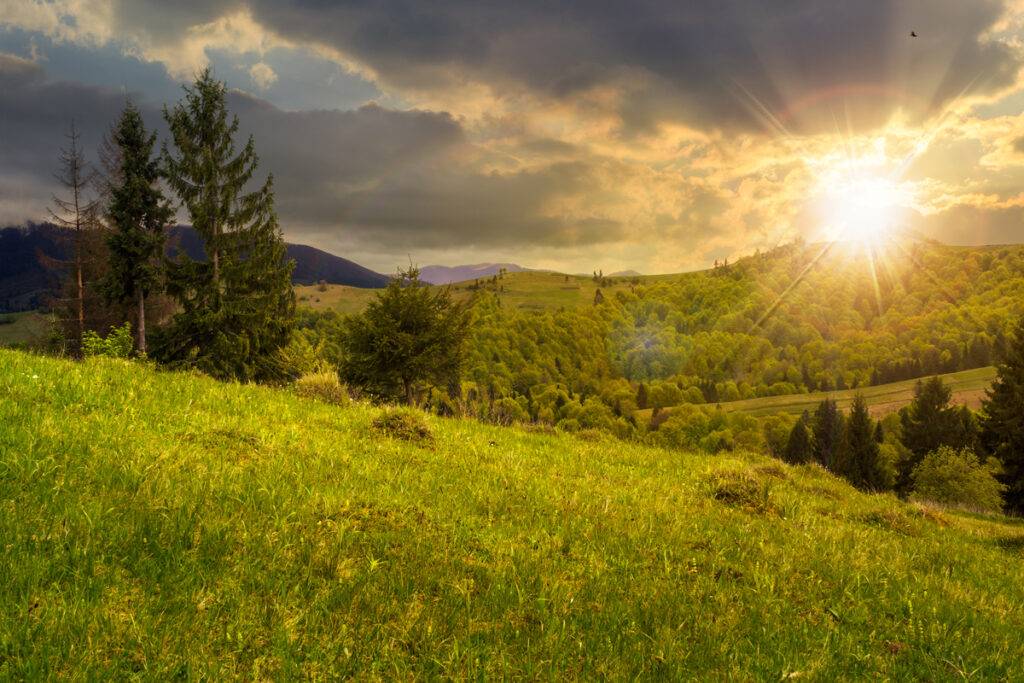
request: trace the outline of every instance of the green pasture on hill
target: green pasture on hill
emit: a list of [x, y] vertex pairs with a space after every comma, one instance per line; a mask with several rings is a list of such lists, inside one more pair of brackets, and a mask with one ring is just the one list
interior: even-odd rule
[[[524, 271], [503, 274], [499, 279], [496, 287], [490, 284], [490, 278], [479, 279], [481, 290], [497, 293], [502, 305], [510, 310], [558, 310], [562, 308], [569, 310], [583, 306], [593, 306], [597, 289], [601, 289], [604, 296], [613, 295], [618, 291], [630, 291], [633, 281], [631, 277], [611, 278], [613, 285], [603, 287], [591, 277], [587, 277], [544, 272]], [[320, 285], [295, 287], [298, 304], [318, 310], [334, 310], [342, 314], [359, 313], [381, 290], [363, 289], [339, 285], [326, 285], [326, 291], [320, 291]], [[451, 284], [454, 297], [458, 300], [467, 300], [473, 295], [475, 280]], [[636, 278], [643, 284], [677, 279], [679, 275], [644, 276]]]
[[166, 680], [173, 678], [239, 678], [249, 680], [463, 678], [785, 680], [1020, 680], [1024, 675], [1024, 521], [904, 504], [891, 496], [862, 494], [815, 466], [791, 467], [756, 454], [703, 455], [662, 450], [592, 435], [588, 438], [422, 416], [433, 435], [406, 441], [374, 424], [384, 409], [365, 404], [329, 405], [274, 388], [230, 384], [105, 358], [74, 362], [0, 349], [0, 539], [5, 569], [0, 574], [0, 679]]
[[[859, 392], [863, 393], [868, 403], [872, 417], [878, 418], [898, 410], [912, 401], [916, 384], [920, 380], [914, 379], [882, 385], [839, 391], [809, 393], [766, 397], [719, 403], [723, 410], [740, 410], [754, 417], [762, 417], [782, 414], [801, 415], [805, 410], [812, 414], [825, 397], [834, 399], [841, 410], [848, 410], [852, 405], [854, 396]], [[996, 370], [993, 366], [941, 375], [944, 384], [951, 389], [951, 404], [965, 405], [974, 410], [979, 409], [986, 392], [996, 377]], [[652, 409], [646, 409], [635, 412], [637, 420], [650, 420]], [[672, 408], [665, 408], [670, 414]]]
[[0, 314], [0, 346], [5, 346], [30, 343], [45, 336], [49, 326], [49, 318], [45, 315], [34, 312], [25, 312], [23, 313], [14, 313]]

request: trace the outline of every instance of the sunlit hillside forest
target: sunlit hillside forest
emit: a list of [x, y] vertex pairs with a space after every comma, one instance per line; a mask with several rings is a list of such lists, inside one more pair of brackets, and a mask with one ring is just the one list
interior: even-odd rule
[[[728, 438], [713, 440], [714, 444], [765, 446], [765, 426], [745, 415], [716, 410], [717, 404], [749, 398], [857, 388], [987, 366], [999, 357], [1013, 323], [1024, 313], [1024, 248], [1019, 246], [964, 248], [917, 242], [868, 250], [861, 245], [792, 244], [703, 271], [668, 278], [594, 278], [603, 288], [592, 305], [552, 310], [522, 310], [504, 304], [503, 278], [476, 284], [472, 307], [476, 317], [461, 391], [426, 390], [421, 400], [440, 414], [463, 413], [498, 423], [543, 423], [567, 430], [600, 429], [621, 437], [644, 436], [679, 405], [701, 406], [704, 437], [716, 430]], [[298, 334], [329, 357], [339, 355], [335, 342], [341, 321], [337, 314], [299, 309]], [[558, 288], [564, 276], [551, 274], [551, 288]], [[647, 416], [643, 409], [655, 409], [654, 426]], [[702, 436], [687, 445], [701, 446]]]

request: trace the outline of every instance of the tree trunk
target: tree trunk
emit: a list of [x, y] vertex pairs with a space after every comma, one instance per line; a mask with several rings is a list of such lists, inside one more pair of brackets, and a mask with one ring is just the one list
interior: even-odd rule
[[145, 318], [144, 295], [141, 289], [137, 287], [138, 309], [138, 350], [140, 354], [146, 354], [146, 335]]
[[406, 391], [407, 405], [414, 406], [413, 384], [408, 380], [403, 377], [403, 381]]
[[78, 292], [77, 301], [78, 331], [78, 338], [79, 346], [81, 347], [84, 334], [84, 289], [82, 269], [83, 270], [81, 251], [81, 232], [80, 230], [76, 240], [76, 254], [77, 288]]

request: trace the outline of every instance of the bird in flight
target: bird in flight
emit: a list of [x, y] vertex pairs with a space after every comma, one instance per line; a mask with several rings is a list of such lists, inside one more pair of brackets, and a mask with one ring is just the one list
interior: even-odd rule
[[911, 31], [910, 36], [911, 37], [918, 37], [918, 36], [915, 31]]

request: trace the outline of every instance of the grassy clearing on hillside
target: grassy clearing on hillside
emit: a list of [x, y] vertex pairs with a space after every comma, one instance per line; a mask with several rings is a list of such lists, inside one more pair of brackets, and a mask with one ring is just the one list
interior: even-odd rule
[[[526, 271], [522, 272], [506, 273], [498, 282], [498, 295], [503, 306], [513, 309], [554, 311], [561, 308], [570, 309], [593, 305], [596, 291], [600, 286], [590, 277], [568, 275], [551, 273]], [[340, 285], [327, 285], [326, 291], [320, 291], [317, 285], [295, 287], [298, 304], [318, 310], [334, 310], [342, 314], [358, 313], [373, 299], [380, 290], [354, 288]], [[630, 291], [632, 278], [614, 278], [614, 286], [601, 288], [604, 296], [618, 291]], [[459, 300], [469, 299], [475, 291], [468, 288], [473, 281], [452, 284], [454, 299]], [[646, 276], [638, 276], [643, 283], [676, 279], [679, 275]], [[479, 280], [484, 284], [490, 278]]]
[[49, 318], [45, 315], [34, 312], [27, 312], [23, 313], [14, 313], [0, 314], [0, 346], [31, 343], [45, 336], [49, 328]]
[[1023, 677], [1024, 523], [1018, 520], [909, 506], [889, 496], [863, 495], [816, 467], [792, 467], [755, 455], [706, 456], [660, 450], [596, 437], [591, 440], [426, 417], [430, 438], [393, 438], [373, 424], [386, 411], [359, 403], [339, 407], [270, 388], [233, 385], [101, 358], [77, 363], [0, 350], [0, 541], [7, 569], [0, 573], [0, 678], [158, 679], [211, 676], [251, 679], [452, 677], [838, 679], [1012, 680]]
[[[889, 413], [895, 412], [912, 401], [917, 379], [887, 384], [840, 391], [810, 393], [767, 397], [719, 403], [724, 411], [740, 410], [754, 417], [762, 417], [781, 414], [801, 415], [805, 410], [812, 414], [822, 400], [827, 397], [834, 399], [841, 410], [848, 411], [852, 405], [854, 396], [861, 391], [867, 400], [872, 418], [879, 418]], [[967, 406], [975, 410], [980, 408], [982, 399], [996, 376], [996, 370], [993, 366], [947, 374], [940, 376], [952, 392], [951, 403]], [[649, 420], [652, 410], [647, 410], [635, 412], [637, 419]]]

